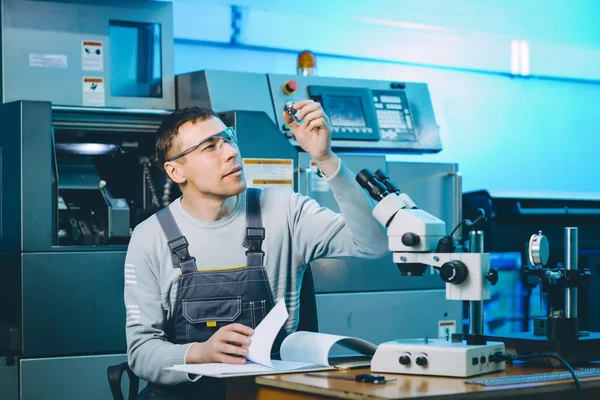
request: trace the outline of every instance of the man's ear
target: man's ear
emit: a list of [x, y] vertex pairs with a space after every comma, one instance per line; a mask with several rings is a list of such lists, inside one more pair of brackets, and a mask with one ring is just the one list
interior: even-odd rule
[[174, 182], [178, 184], [182, 184], [186, 182], [186, 180], [185, 175], [184, 175], [180, 165], [175, 162], [166, 162], [165, 161], [164, 166], [165, 171], [171, 179]]

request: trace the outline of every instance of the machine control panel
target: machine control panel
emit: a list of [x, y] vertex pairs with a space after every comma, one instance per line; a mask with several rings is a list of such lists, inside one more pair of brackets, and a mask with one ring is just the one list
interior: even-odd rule
[[330, 119], [332, 130], [332, 145], [335, 149], [383, 151], [387, 153], [402, 152], [437, 152], [443, 149], [427, 85], [422, 83], [375, 80], [269, 74], [268, 81], [277, 126], [290, 140], [296, 146], [294, 139], [282, 117], [282, 112], [286, 103], [307, 99], [319, 101]]
[[287, 138], [292, 146], [299, 147], [284, 117], [284, 108], [286, 104], [308, 99], [320, 102], [330, 119], [332, 127], [332, 147], [336, 151], [382, 152], [387, 154], [400, 153], [435, 153], [442, 150], [442, 143], [427, 83], [364, 79], [358, 79], [280, 74], [265, 74], [204, 70], [177, 76], [177, 99], [179, 108], [194, 105], [208, 106], [217, 112], [242, 111], [264, 112], [272, 121], [279, 132]]
[[403, 90], [372, 90], [373, 102], [376, 112], [380, 132], [381, 140], [398, 141], [416, 141], [416, 136], [414, 126], [406, 94]]

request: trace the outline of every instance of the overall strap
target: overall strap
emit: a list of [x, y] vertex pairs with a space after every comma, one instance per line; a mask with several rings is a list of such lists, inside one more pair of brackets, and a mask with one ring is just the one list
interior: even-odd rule
[[198, 270], [195, 262], [195, 258], [190, 256], [188, 249], [189, 245], [186, 238], [182, 234], [178, 227], [170, 210], [169, 207], [165, 207], [156, 213], [160, 225], [167, 239], [169, 248], [171, 252], [171, 256], [174, 268], [180, 268], [183, 274], [195, 272]]
[[246, 203], [246, 235], [243, 246], [249, 250], [246, 251], [247, 259], [247, 266], [262, 266], [264, 258], [264, 253], [262, 250], [262, 243], [265, 237], [265, 229], [263, 228], [260, 203], [260, 199], [261, 189], [249, 188], [246, 192], [247, 196]]

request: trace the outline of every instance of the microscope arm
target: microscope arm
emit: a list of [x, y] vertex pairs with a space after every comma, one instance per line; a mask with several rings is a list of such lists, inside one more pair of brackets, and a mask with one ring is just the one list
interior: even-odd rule
[[450, 300], [468, 300], [473, 301], [486, 300], [490, 299], [490, 285], [496, 283], [498, 278], [496, 270], [490, 269], [490, 256], [486, 253], [420, 253], [394, 252], [393, 259], [397, 265], [408, 264], [419, 264], [432, 266], [439, 271], [440, 276], [446, 283], [446, 298]]

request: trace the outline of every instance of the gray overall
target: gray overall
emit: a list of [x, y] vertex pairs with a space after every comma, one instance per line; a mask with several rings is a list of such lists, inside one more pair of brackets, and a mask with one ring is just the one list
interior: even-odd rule
[[[257, 326], [274, 305], [274, 301], [266, 272], [263, 265], [264, 253], [261, 248], [265, 233], [262, 223], [260, 204], [260, 189], [247, 189], [246, 220], [246, 234], [243, 246], [247, 248], [247, 266], [228, 269], [201, 271], [197, 269], [195, 257], [189, 256], [187, 239], [181, 233], [168, 207], [158, 211], [157, 217], [168, 241], [174, 267], [181, 269], [181, 275], [178, 280], [177, 297], [173, 320], [167, 330], [169, 341], [178, 344], [207, 341], [220, 327], [236, 322], [253, 328]], [[198, 381], [174, 385], [160, 385], [150, 383], [140, 394], [139, 399], [171, 399], [175, 400], [200, 399], [225, 399], [225, 381], [216, 378], [202, 377]], [[282, 328], [273, 347], [274, 354], [278, 353], [281, 342], [285, 335]]]

